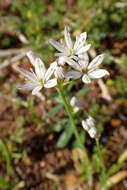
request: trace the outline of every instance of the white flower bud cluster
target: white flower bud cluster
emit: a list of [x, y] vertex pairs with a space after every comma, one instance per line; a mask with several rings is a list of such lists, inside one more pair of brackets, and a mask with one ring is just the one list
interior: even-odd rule
[[98, 131], [96, 127], [95, 126], [95, 121], [90, 115], [86, 120], [82, 120], [82, 124], [83, 128], [87, 131], [91, 138], [97, 138], [98, 136]]

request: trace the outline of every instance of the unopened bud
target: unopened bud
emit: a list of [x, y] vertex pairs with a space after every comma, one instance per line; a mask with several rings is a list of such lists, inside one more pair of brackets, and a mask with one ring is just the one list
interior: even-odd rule
[[90, 115], [86, 120], [82, 120], [82, 124], [83, 128], [87, 131], [91, 138], [97, 138], [98, 136], [98, 131], [96, 127], [95, 126], [95, 121]]
[[57, 66], [54, 73], [56, 78], [59, 79], [63, 79], [64, 77], [64, 71], [62, 67], [61, 66]]
[[66, 65], [65, 64], [65, 58], [66, 57], [62, 56], [58, 58], [58, 64], [62, 66]]

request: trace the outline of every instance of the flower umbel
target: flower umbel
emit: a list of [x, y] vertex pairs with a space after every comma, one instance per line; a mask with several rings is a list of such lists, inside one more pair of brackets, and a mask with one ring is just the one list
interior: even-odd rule
[[52, 75], [54, 72], [55, 68], [57, 64], [56, 62], [53, 62], [47, 70], [46, 69], [44, 65], [44, 64], [41, 59], [35, 56], [32, 51], [29, 51], [27, 54], [27, 55], [30, 60], [30, 61], [34, 68], [35, 72], [30, 72], [22, 68], [18, 68], [19, 72], [23, 74], [28, 80], [28, 82], [26, 84], [22, 85], [20, 85], [19, 89], [28, 90], [32, 90], [32, 95], [34, 95], [38, 93], [43, 87], [47, 88], [51, 88], [57, 85], [57, 80], [56, 78], [50, 79]]

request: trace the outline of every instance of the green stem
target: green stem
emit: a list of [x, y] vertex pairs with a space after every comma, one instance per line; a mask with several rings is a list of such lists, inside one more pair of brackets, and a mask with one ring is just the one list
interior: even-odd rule
[[85, 159], [84, 164], [85, 162], [85, 174], [87, 178], [91, 178], [92, 174], [91, 169], [91, 165], [89, 164], [89, 160], [87, 151], [85, 147], [80, 138], [79, 132], [78, 131], [78, 127], [76, 125], [75, 121], [73, 117], [72, 109], [70, 105], [67, 101], [65, 95], [64, 95], [61, 83], [58, 83], [58, 86], [59, 94], [62, 100], [66, 111], [69, 117], [73, 131], [74, 134], [79, 146], [83, 151], [84, 153]]
[[63, 91], [60, 83], [58, 86], [59, 90], [59, 94], [64, 104], [65, 108], [70, 120], [71, 124], [72, 125], [74, 134], [78, 143], [80, 147], [80, 148], [85, 149], [83, 144], [82, 143], [78, 132], [77, 127], [73, 118], [72, 112], [71, 108], [66, 99], [64, 93], [63, 95]]
[[97, 137], [96, 139], [96, 144], [98, 155], [100, 162], [100, 167], [102, 170], [102, 185], [106, 188], [104, 189], [108, 189], [106, 187], [106, 169], [104, 163], [103, 157], [100, 147], [99, 143], [99, 139]]

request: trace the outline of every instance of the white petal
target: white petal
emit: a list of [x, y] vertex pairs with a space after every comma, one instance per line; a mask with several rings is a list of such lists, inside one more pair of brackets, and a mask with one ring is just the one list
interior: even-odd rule
[[80, 54], [78, 55], [79, 59], [89, 60], [88, 54], [86, 53], [82, 53], [84, 54]]
[[26, 54], [30, 61], [33, 66], [35, 65], [36, 56], [35, 55], [32, 51], [28, 51]]
[[82, 69], [85, 68], [87, 68], [88, 64], [89, 58], [87, 53], [83, 53], [85, 54], [80, 54], [79, 59], [80, 57], [79, 62], [79, 63]]
[[90, 115], [86, 120], [87, 125], [90, 127], [94, 127], [95, 125], [95, 121]]
[[85, 120], [82, 120], [82, 125], [85, 130], [88, 131], [90, 128], [87, 124]]
[[87, 68], [88, 64], [89, 63], [84, 60], [79, 60], [78, 62], [82, 69]]
[[54, 72], [56, 68], [57, 64], [56, 60], [55, 62], [51, 63], [47, 71], [46, 72], [44, 77], [47, 82], [51, 76]]
[[82, 73], [78, 71], [70, 71], [66, 73], [65, 76], [66, 78], [71, 79], [77, 79], [81, 77]]
[[75, 107], [80, 109], [83, 108], [83, 102], [75, 97], [74, 95], [71, 99], [70, 104], [72, 107]]
[[29, 83], [29, 82], [23, 85], [19, 85], [18, 88], [22, 90], [29, 90], [27, 91], [32, 90], [36, 87], [37, 87], [37, 84], [35, 83]]
[[88, 75], [85, 74], [84, 76], [83, 74], [82, 81], [87, 84], [91, 83], [91, 81]]
[[34, 95], [38, 93], [42, 88], [42, 86], [38, 85], [40, 86], [35, 87], [32, 92], [32, 95]]
[[104, 58], [105, 54], [101, 54], [99, 55], [92, 60], [88, 67], [89, 70], [93, 68], [98, 67], [102, 62]]
[[76, 98], [77, 97], [73, 96], [70, 101], [70, 104], [73, 108], [75, 106]]
[[59, 79], [63, 79], [65, 77], [63, 68], [61, 66], [57, 66], [54, 73], [56, 78]]
[[88, 74], [89, 77], [95, 79], [93, 78], [98, 79], [104, 77], [105, 75], [109, 75], [109, 72], [107, 70], [103, 69], [97, 69], [90, 72], [90, 70]]
[[63, 53], [66, 53], [67, 52], [67, 48], [63, 45], [56, 41], [52, 39], [50, 39], [50, 44], [54, 47], [59, 51]]
[[84, 45], [86, 40], [87, 34], [86, 32], [82, 33], [81, 33], [79, 37], [76, 38], [76, 41], [74, 45], [74, 50], [76, 50], [80, 48]]
[[58, 59], [58, 64], [64, 66], [65, 64], [65, 56], [60, 56]]
[[70, 58], [75, 60], [76, 61], [80, 60], [79, 59], [77, 56], [73, 55], [71, 56], [70, 57]]
[[65, 53], [55, 53], [55, 56], [60, 57], [69, 55], [68, 54], [68, 52], [63, 52]]
[[43, 78], [46, 71], [45, 65], [44, 64], [40, 58], [36, 58], [35, 65], [35, 72], [39, 79]]
[[17, 70], [27, 78], [32, 81], [35, 82], [36, 81], [36, 77], [35, 77], [34, 73], [32, 73], [22, 68], [18, 68]]
[[72, 58], [66, 57], [65, 58], [66, 63], [76, 70], [81, 71], [82, 70], [78, 63], [71, 59]]
[[73, 109], [74, 113], [77, 113], [80, 109], [80, 108], [75, 106]]
[[76, 53], [77, 55], [82, 54], [89, 50], [91, 46], [91, 44], [87, 44], [89, 45], [86, 45], [77, 50]]
[[52, 79], [46, 82], [44, 85], [45, 88], [51, 88], [57, 85], [57, 79], [55, 78], [53, 79]]
[[64, 32], [64, 36], [66, 44], [69, 49], [72, 49], [72, 42], [69, 31], [68, 31], [67, 27], [65, 27]]
[[90, 128], [90, 130], [88, 132], [91, 138], [96, 138], [97, 136], [97, 129], [94, 127]]

